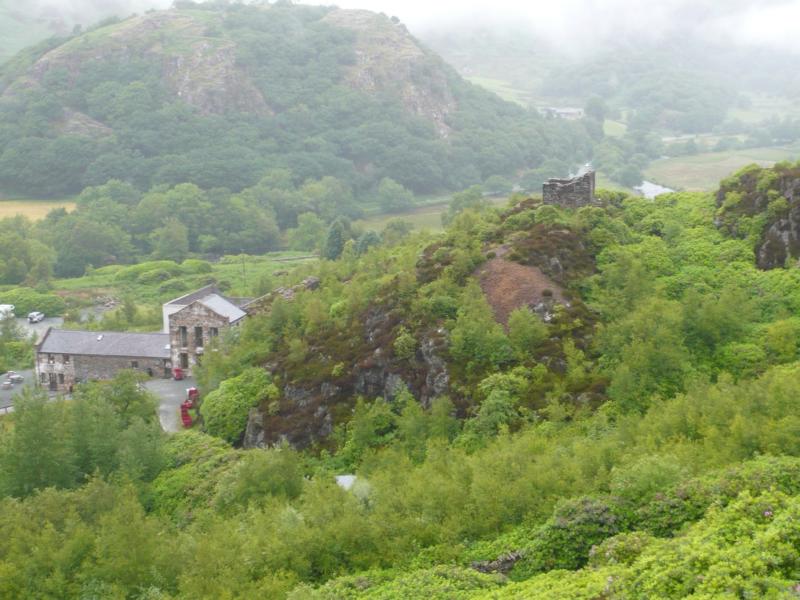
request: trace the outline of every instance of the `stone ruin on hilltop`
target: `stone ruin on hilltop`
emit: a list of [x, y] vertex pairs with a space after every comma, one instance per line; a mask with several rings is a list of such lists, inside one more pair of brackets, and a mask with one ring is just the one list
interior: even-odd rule
[[543, 200], [544, 204], [556, 205], [565, 208], [577, 208], [594, 204], [595, 200], [594, 194], [595, 190], [595, 171], [586, 169], [581, 171], [577, 176], [568, 179], [550, 178], [543, 185]]

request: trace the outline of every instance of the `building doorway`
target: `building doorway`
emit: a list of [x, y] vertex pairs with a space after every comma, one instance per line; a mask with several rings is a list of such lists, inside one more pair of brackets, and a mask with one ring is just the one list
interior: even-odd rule
[[49, 376], [49, 390], [52, 391], [56, 391], [57, 389], [57, 377], [55, 373], [50, 373]]

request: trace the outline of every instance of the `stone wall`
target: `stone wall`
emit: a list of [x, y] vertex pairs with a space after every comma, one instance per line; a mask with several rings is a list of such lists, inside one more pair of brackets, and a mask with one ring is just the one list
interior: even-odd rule
[[[194, 302], [177, 312], [169, 315], [169, 332], [172, 363], [174, 367], [182, 367], [186, 376], [191, 376], [194, 366], [198, 364], [208, 344], [213, 336], [212, 329], [216, 328], [218, 335], [222, 335], [225, 330], [231, 326], [228, 318], [220, 315], [198, 302]], [[186, 339], [184, 344], [181, 339], [181, 327], [186, 327]], [[200, 328], [202, 335], [198, 341], [195, 336], [195, 328]]]
[[594, 204], [595, 182], [595, 174], [593, 170], [570, 179], [560, 179], [552, 178], [547, 180], [543, 186], [543, 203], [555, 205], [565, 208], [577, 208]]
[[106, 356], [53, 354], [51, 363], [49, 353], [37, 353], [36, 360], [36, 375], [38, 383], [44, 388], [62, 392], [69, 392], [74, 384], [92, 380], [105, 380], [113, 378], [121, 369], [134, 369], [155, 377], [168, 377], [170, 373], [169, 360], [154, 358]]

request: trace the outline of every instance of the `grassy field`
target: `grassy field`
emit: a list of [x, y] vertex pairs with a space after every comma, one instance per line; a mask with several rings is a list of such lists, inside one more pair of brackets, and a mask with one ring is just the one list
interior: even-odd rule
[[796, 117], [800, 116], [800, 104], [785, 97], [761, 94], [757, 95], [750, 95], [751, 106], [747, 108], [737, 108], [731, 109], [728, 113], [727, 117], [737, 119], [745, 123], [756, 123], [772, 117], [782, 117], [787, 116]]
[[695, 155], [655, 160], [645, 171], [645, 179], [671, 188], [692, 191], [704, 191], [716, 189], [720, 180], [746, 165], [754, 163], [764, 166], [769, 166], [781, 160], [793, 160], [800, 155], [800, 145], [791, 147], [772, 147], [704, 153]]
[[627, 126], [622, 122], [606, 119], [603, 125], [604, 134], [610, 137], [620, 137], [624, 136], [627, 130]]
[[34, 221], [42, 219], [52, 210], [58, 208], [66, 208], [69, 212], [75, 208], [75, 203], [67, 200], [59, 201], [24, 199], [10, 199], [8, 200], [0, 198], [0, 219], [20, 215], [25, 216]]
[[531, 102], [530, 94], [523, 90], [514, 87], [511, 83], [501, 80], [485, 77], [472, 76], [466, 78], [471, 82], [487, 89], [493, 92], [505, 100], [519, 104], [527, 107]]
[[605, 174], [603, 172], [597, 171], [595, 175], [596, 179], [595, 186], [597, 190], [602, 189], [618, 191], [622, 191], [631, 194], [636, 194], [635, 190], [626, 187], [613, 181]]
[[[374, 215], [355, 221], [354, 225], [379, 232], [383, 230], [388, 222], [395, 219], [411, 222], [415, 230], [425, 230], [436, 232], [443, 230], [441, 219], [442, 214], [447, 213], [449, 201], [440, 201], [440, 202], [419, 206], [409, 211], [401, 213], [385, 214]], [[504, 205], [507, 201], [506, 197], [489, 198], [489, 202], [496, 205]]]
[[[53, 287], [55, 292], [78, 301], [88, 302], [97, 297], [130, 295], [143, 305], [158, 304], [208, 284], [212, 280], [218, 282], [229, 295], [246, 297], [258, 295], [264, 289], [259, 289], [266, 278], [273, 287], [291, 284], [296, 280], [298, 274], [292, 272], [317, 261], [316, 257], [308, 257], [307, 253], [286, 251], [270, 253], [260, 256], [227, 256], [211, 264], [211, 273], [194, 273], [177, 265], [166, 269], [156, 263], [142, 263], [138, 265], [114, 265], [96, 269], [83, 277], [53, 280]], [[146, 274], [166, 270], [171, 272], [163, 277], [153, 277]]]

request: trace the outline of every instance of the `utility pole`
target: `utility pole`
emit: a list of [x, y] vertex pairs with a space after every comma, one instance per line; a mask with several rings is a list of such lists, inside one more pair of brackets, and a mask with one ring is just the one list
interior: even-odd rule
[[243, 293], [249, 293], [243, 290], [247, 290], [246, 275], [246, 268], [245, 255], [243, 249], [240, 254], [242, 263], [242, 267]]

